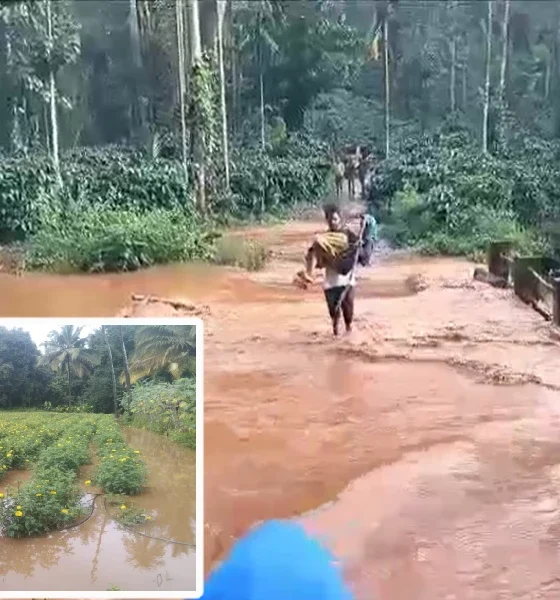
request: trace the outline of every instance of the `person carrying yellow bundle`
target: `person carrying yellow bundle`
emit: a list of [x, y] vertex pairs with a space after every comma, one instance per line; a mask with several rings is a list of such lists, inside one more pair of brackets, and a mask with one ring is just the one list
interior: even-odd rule
[[345, 232], [330, 231], [326, 233], [317, 235], [314, 242], [314, 255], [317, 261], [316, 268], [325, 268], [328, 264], [336, 268], [337, 260], [347, 252], [349, 248], [348, 234]]
[[354, 306], [355, 267], [361, 248], [361, 238], [345, 226], [340, 209], [335, 205], [329, 205], [325, 207], [324, 212], [328, 227], [328, 232], [316, 236], [306, 255], [306, 269], [297, 274], [299, 285], [306, 286], [314, 281], [313, 274], [314, 268], [325, 269], [325, 276], [323, 285], [325, 297], [332, 322], [334, 335], [338, 337], [341, 312], [348, 334], [352, 329]]

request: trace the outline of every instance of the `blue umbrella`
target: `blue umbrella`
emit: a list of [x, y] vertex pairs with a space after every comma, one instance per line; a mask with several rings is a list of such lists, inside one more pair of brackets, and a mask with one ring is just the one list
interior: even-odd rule
[[212, 573], [205, 585], [203, 600], [353, 600], [353, 596], [347, 588], [331, 554], [315, 540], [307, 536], [303, 528], [294, 522], [274, 520], [259, 526], [237, 541], [226, 560]]

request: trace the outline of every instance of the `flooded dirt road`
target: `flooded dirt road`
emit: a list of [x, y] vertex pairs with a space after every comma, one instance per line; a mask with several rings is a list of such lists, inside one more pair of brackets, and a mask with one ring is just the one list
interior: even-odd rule
[[[205, 369], [205, 414], [206, 570], [219, 560], [235, 538], [256, 522], [271, 517], [295, 517], [323, 539], [344, 561], [348, 578], [360, 599], [435, 600], [557, 599], [560, 595], [560, 507], [557, 500], [560, 483], [560, 336], [506, 290], [498, 290], [472, 280], [473, 265], [463, 260], [386, 256], [358, 274], [356, 329], [350, 338], [333, 341], [320, 287], [303, 292], [290, 285], [311, 235], [322, 228], [322, 223], [296, 223], [248, 232], [272, 245], [275, 258], [265, 271], [252, 275], [224, 269], [195, 270], [176, 267], [114, 277], [67, 278], [40, 276], [18, 278], [0, 297], [0, 314], [109, 316], [118, 313], [130, 293], [148, 293], [191, 300], [208, 305]], [[37, 295], [48, 293], [50, 300], [37, 304]], [[179, 312], [160, 308], [158, 316]]]
[[[0, 586], [2, 590], [25, 591], [49, 590], [54, 591], [72, 591], [81, 590], [104, 591], [116, 588], [128, 591], [195, 590], [195, 550], [188, 546], [172, 544], [141, 536], [131, 531], [123, 530], [110, 516], [114, 509], [100, 495], [96, 501], [93, 517], [79, 527], [40, 538], [13, 540], [0, 537]], [[176, 540], [188, 544], [195, 545], [195, 455], [152, 433], [128, 428], [125, 433], [126, 440], [132, 447], [140, 449], [149, 470], [149, 479], [146, 491], [133, 499], [135, 505], [148, 511], [152, 517], [151, 524], [137, 530], [152, 536]], [[29, 473], [12, 474], [6, 484], [17, 485], [17, 479], [25, 480]]]

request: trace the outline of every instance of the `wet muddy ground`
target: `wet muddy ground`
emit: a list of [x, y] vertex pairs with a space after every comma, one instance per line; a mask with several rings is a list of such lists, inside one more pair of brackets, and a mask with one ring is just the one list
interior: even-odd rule
[[[96, 501], [92, 518], [78, 527], [39, 538], [15, 540], [0, 538], [0, 586], [1, 590], [30, 591], [44, 590], [69, 591], [85, 590], [104, 591], [115, 588], [130, 591], [182, 591], [195, 589], [195, 550], [188, 546], [172, 544], [141, 536], [131, 531], [122, 529], [110, 516], [114, 510], [100, 495]], [[149, 512], [153, 518], [150, 526], [140, 526], [137, 530], [152, 536], [180, 541], [186, 544], [195, 545], [195, 453], [187, 451], [161, 437], [146, 431], [127, 429], [125, 435], [127, 443], [141, 450], [149, 471], [147, 491], [132, 499], [136, 506]], [[23, 483], [29, 476], [29, 472], [12, 473], [1, 485], [17, 485], [18, 480]], [[88, 467], [80, 478], [86, 479]], [[87, 504], [91, 507], [91, 496]]]
[[[205, 367], [205, 416], [206, 570], [219, 560], [235, 538], [256, 522], [271, 517], [295, 517], [324, 539], [344, 561], [348, 578], [360, 598], [434, 600], [557, 599], [560, 595], [560, 509], [557, 490], [560, 484], [560, 335], [506, 290], [498, 290], [472, 280], [473, 264], [457, 259], [421, 259], [382, 252], [370, 268], [359, 270], [356, 328], [351, 337], [333, 341], [320, 286], [303, 293], [290, 285], [311, 235], [322, 228], [322, 223], [303, 222], [244, 232], [261, 238], [274, 250], [274, 260], [264, 272], [251, 275], [226, 269], [174, 267], [115, 277], [21, 277], [0, 298], [0, 314], [107, 316], [117, 314], [132, 293], [148, 293], [193, 301], [208, 306]], [[37, 295], [49, 292], [49, 299], [37, 305]], [[164, 307], [153, 314], [179, 314]]]

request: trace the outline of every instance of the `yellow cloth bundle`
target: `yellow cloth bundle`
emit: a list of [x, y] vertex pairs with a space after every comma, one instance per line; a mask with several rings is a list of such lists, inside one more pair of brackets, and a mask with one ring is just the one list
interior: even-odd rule
[[327, 233], [317, 235], [314, 242], [314, 247], [319, 269], [326, 263], [332, 264], [348, 250], [349, 246], [348, 235], [344, 232], [325, 232]]

